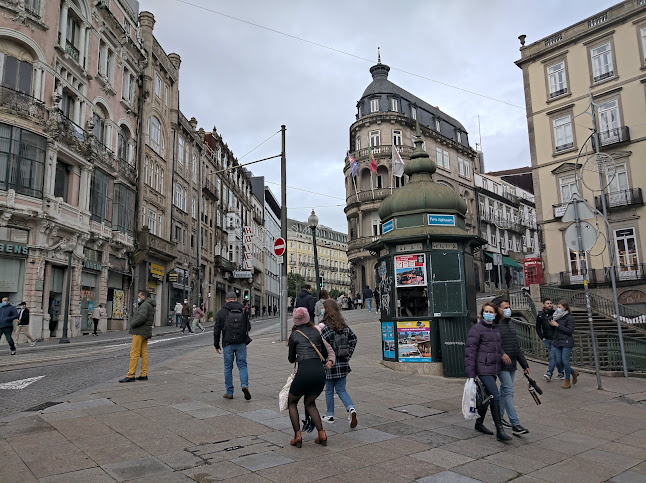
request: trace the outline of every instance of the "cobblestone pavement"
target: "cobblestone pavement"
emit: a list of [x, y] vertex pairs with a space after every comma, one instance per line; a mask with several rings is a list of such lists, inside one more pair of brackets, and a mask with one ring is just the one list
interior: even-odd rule
[[[550, 481], [555, 482], [646, 481], [646, 386], [646, 380], [604, 377], [604, 391], [597, 391], [594, 375], [583, 374], [571, 390], [562, 390], [557, 382], [543, 383], [542, 405], [536, 406], [523, 380], [516, 381], [516, 403], [522, 424], [531, 432], [504, 444], [473, 430], [473, 422], [464, 421], [460, 407], [464, 381], [395, 372], [381, 366], [380, 327], [375, 315], [361, 310], [345, 313], [359, 340], [347, 386], [357, 408], [360, 426], [350, 430], [341, 403], [336, 399], [336, 423], [326, 424], [329, 440], [327, 448], [313, 444], [314, 434], [305, 434], [302, 449], [290, 447], [291, 429], [287, 414], [278, 412], [277, 395], [291, 369], [284, 344], [277, 340], [276, 325], [254, 336], [248, 356], [252, 399], [246, 402], [237, 389], [233, 400], [223, 400], [222, 358], [194, 335], [192, 345], [180, 346], [167, 360], [161, 351], [147, 381], [119, 385], [114, 377], [95, 376], [95, 387], [56, 400], [63, 403], [29, 414], [14, 413], [0, 422], [0, 481], [86, 482], [123, 481], [155, 482], [270, 481], [283, 483], [307, 481], [396, 482]], [[120, 355], [117, 363], [98, 361], [95, 368], [115, 364], [121, 376], [127, 360]], [[0, 391], [3, 404], [24, 390]], [[536, 363], [531, 365], [535, 375], [541, 375], [545, 368]], [[91, 360], [77, 365], [92, 370]], [[324, 397], [319, 398], [318, 408], [325, 408]], [[83, 359], [65, 362], [73, 365]], [[490, 417], [485, 425], [493, 427]]]

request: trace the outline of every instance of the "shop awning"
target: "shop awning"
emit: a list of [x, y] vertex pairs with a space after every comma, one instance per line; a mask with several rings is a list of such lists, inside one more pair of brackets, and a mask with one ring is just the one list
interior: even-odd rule
[[524, 267], [523, 266], [507, 256], [503, 256], [503, 266], [509, 267], [510, 268], [521, 269]]

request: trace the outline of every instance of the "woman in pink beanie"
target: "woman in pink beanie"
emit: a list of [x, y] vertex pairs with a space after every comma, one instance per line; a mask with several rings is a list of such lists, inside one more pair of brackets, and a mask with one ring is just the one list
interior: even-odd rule
[[327, 446], [327, 436], [323, 428], [320, 415], [314, 403], [316, 399], [322, 392], [325, 385], [325, 368], [332, 365], [331, 361], [326, 361], [328, 357], [328, 352], [323, 342], [320, 334], [311, 321], [307, 309], [300, 306], [293, 311], [293, 321], [294, 325], [288, 343], [289, 348], [288, 359], [291, 364], [298, 362], [298, 369], [290, 388], [288, 402], [289, 413], [295, 435], [290, 444], [298, 447], [302, 447], [302, 437], [299, 423], [298, 402], [303, 396], [306, 411], [311, 418], [318, 432], [315, 443]]

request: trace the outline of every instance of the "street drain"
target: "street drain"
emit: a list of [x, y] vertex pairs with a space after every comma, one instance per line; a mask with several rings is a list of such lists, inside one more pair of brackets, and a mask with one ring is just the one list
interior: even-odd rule
[[24, 411], [29, 412], [34, 412], [43, 410], [47, 408], [61, 404], [63, 403], [61, 402], [53, 402], [49, 401], [51, 402], [45, 402], [27, 409]]

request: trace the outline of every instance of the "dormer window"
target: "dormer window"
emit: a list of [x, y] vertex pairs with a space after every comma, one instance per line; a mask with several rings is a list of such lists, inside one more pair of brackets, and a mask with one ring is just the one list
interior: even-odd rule
[[398, 112], [399, 110], [399, 104], [398, 99], [391, 99], [391, 111]]
[[414, 120], [418, 119], [417, 118], [417, 111], [416, 107], [411, 107], [411, 118]]
[[439, 118], [436, 118], [435, 121], [435, 128], [438, 133], [441, 129], [440, 130], [441, 124], [441, 122]]
[[462, 143], [462, 138], [461, 133], [458, 129], [457, 134], [457, 141], [458, 143]]
[[371, 99], [370, 102], [370, 109], [371, 113], [378, 112], [379, 110], [379, 99]]

